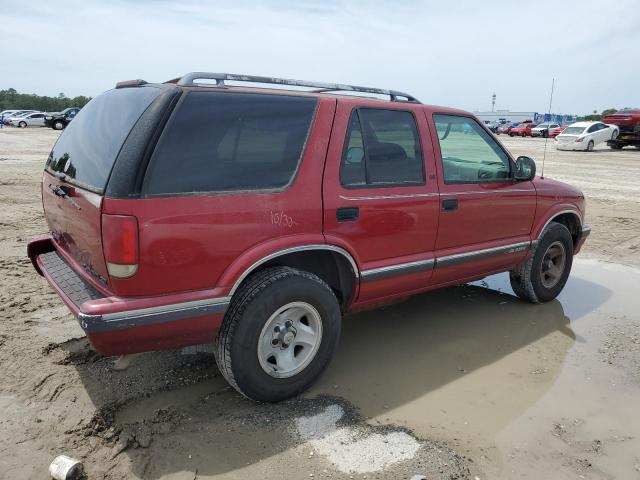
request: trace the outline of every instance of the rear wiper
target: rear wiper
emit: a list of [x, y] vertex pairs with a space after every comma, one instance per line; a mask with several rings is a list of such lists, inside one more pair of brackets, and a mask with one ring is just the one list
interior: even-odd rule
[[69, 201], [73, 206], [79, 210], [82, 208], [70, 197], [67, 188], [69, 187], [60, 186], [62, 185], [57, 185], [49, 184], [49, 187], [55, 195], [65, 199]]

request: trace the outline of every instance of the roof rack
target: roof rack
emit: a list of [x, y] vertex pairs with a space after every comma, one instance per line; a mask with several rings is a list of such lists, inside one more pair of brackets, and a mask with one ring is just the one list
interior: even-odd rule
[[253, 83], [272, 84], [301, 87], [307, 87], [314, 88], [313, 92], [318, 93], [342, 91], [371, 93], [372, 94], [388, 95], [391, 101], [402, 101], [414, 103], [421, 103], [413, 96], [399, 91], [342, 84], [279, 78], [237, 74], [223, 73], [199, 72], [190, 72], [178, 78], [170, 80], [164, 83], [174, 83], [181, 86], [193, 86], [197, 85], [196, 80], [216, 80], [215, 86], [220, 87], [225, 87], [224, 81], [236, 81]]

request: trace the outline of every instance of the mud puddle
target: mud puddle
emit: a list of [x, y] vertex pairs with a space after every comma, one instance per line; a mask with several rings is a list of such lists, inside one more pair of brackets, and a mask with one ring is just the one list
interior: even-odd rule
[[506, 274], [496, 275], [470, 285], [420, 295], [398, 305], [353, 316], [346, 323], [339, 354], [312, 393], [332, 392], [350, 401], [374, 425], [401, 425], [409, 428], [419, 436], [441, 440], [474, 459], [487, 478], [640, 478], [640, 276], [640, 270], [588, 260], [577, 260], [566, 288], [557, 300], [543, 305], [530, 305], [513, 297]]

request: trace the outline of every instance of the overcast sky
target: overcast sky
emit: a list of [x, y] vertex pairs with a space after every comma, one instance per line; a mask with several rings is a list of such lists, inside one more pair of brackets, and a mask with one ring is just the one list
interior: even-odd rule
[[0, 0], [0, 89], [14, 88], [21, 92], [44, 94], [95, 95], [124, 79], [142, 78], [148, 81], [163, 81], [194, 70], [253, 74], [356, 84], [403, 90], [425, 102], [474, 110], [490, 110], [492, 92], [497, 94], [496, 109], [547, 111], [552, 76], [556, 78], [553, 111], [560, 113], [585, 113], [611, 107], [640, 106], [640, 9], [636, 0], [558, 1], [408, 1], [268, 0], [251, 2], [243, 0], [220, 1], [186, 0], [98, 1], [84, 0], [32, 1]]

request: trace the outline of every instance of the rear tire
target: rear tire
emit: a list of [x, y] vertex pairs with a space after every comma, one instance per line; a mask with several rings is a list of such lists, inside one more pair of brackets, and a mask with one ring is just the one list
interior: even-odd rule
[[587, 145], [587, 150], [588, 152], [592, 152], [594, 149], [594, 141], [592, 140], [590, 140]]
[[341, 324], [341, 310], [335, 295], [328, 285], [316, 275], [287, 267], [273, 267], [260, 271], [249, 278], [233, 296], [215, 345], [218, 367], [226, 379], [238, 392], [252, 400], [266, 402], [277, 402], [297, 395], [311, 386], [327, 366], [333, 355], [339, 339]]
[[564, 287], [571, 270], [573, 255], [573, 240], [567, 226], [552, 221], [541, 235], [535, 251], [519, 268], [510, 272], [510, 282], [515, 294], [522, 299], [534, 303], [547, 302], [556, 298]]

